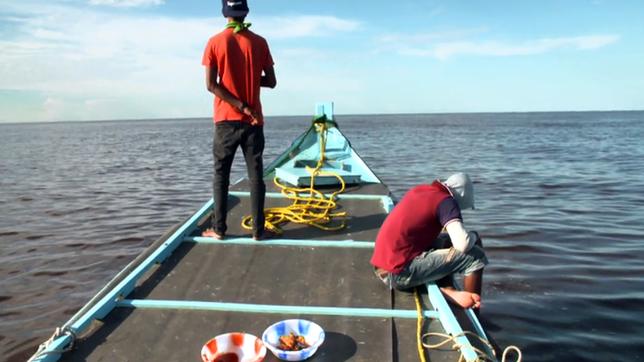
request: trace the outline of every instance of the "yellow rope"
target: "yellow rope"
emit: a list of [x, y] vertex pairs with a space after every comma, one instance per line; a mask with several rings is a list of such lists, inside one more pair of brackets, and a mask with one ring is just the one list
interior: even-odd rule
[[[280, 183], [276, 176], [273, 181], [276, 186], [281, 189], [281, 194], [292, 201], [291, 205], [284, 207], [276, 207], [264, 209], [265, 219], [265, 228], [278, 234], [282, 234], [281, 224], [289, 222], [308, 225], [327, 231], [338, 230], [345, 227], [346, 212], [333, 212], [337, 206], [334, 198], [345, 190], [345, 183], [341, 176], [336, 173], [321, 170], [325, 160], [326, 137], [327, 127], [325, 122], [315, 124], [316, 131], [320, 134], [320, 157], [315, 167], [305, 167], [311, 176], [309, 187], [291, 187]], [[315, 188], [315, 176], [329, 175], [336, 177], [341, 185], [340, 189], [327, 196]], [[252, 230], [252, 216], [244, 216], [241, 224], [244, 229]], [[334, 218], [343, 218], [339, 225], [329, 226]]]
[[[493, 355], [491, 356], [479, 349], [471, 345], [471, 347], [477, 355], [476, 361], [496, 361], [496, 353], [489, 341], [475, 333], [470, 331], [463, 331], [462, 333], [455, 335], [444, 334], [444, 333], [429, 332], [423, 335], [421, 339], [422, 340], [433, 336], [443, 338], [443, 340], [433, 344], [422, 342], [422, 344], [425, 348], [432, 349], [437, 349], [451, 342], [454, 344], [450, 347], [454, 350], [460, 350], [461, 352], [458, 362], [465, 361], [465, 358], [462, 353], [461, 346], [456, 341], [457, 338], [463, 336], [469, 336], [479, 340], [479, 341], [487, 346]], [[512, 351], [516, 351], [517, 357], [516, 362], [521, 362], [522, 358], [521, 350], [515, 346], [507, 346], [502, 355], [502, 362], [506, 362], [507, 354]]]
[[[488, 340], [471, 331], [464, 331], [457, 335], [451, 335], [442, 333], [430, 332], [422, 334], [422, 327], [424, 319], [422, 312], [422, 308], [419, 290], [417, 287], [415, 290], [415, 300], [417, 312], [417, 346], [420, 359], [421, 362], [426, 362], [424, 348], [433, 349], [438, 349], [451, 342], [453, 343], [451, 349], [461, 351], [458, 362], [465, 361], [465, 357], [462, 353], [461, 347], [455, 340], [461, 336], [471, 336], [477, 339], [488, 347], [494, 356], [490, 356], [483, 351], [473, 346], [471, 347], [477, 355], [477, 361], [496, 361], [496, 355], [493, 347]], [[502, 355], [502, 362], [506, 362], [507, 354], [513, 350], [517, 355], [516, 362], [521, 362], [522, 358], [521, 350], [515, 346], [507, 346]], [[436, 344], [429, 344], [422, 341], [425, 339], [434, 336], [444, 338]]]
[[426, 362], [426, 359], [423, 347], [422, 338], [422, 328], [424, 319], [422, 313], [422, 308], [420, 300], [420, 296], [418, 288], [415, 288], [415, 299], [418, 318], [417, 316], [417, 346], [419, 357], [421, 362]]

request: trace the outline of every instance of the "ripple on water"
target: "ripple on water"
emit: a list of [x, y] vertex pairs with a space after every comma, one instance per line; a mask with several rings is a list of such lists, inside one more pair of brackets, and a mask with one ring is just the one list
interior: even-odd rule
[[66, 270], [58, 270], [60, 271], [52, 270], [43, 270], [41, 271], [37, 271], [32, 273], [33, 276], [60, 276], [65, 275], [69, 272]]

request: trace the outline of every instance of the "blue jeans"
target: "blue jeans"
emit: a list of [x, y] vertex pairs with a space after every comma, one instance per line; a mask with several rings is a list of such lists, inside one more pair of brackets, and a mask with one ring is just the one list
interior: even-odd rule
[[453, 274], [461, 274], [468, 275], [485, 267], [488, 263], [484, 250], [480, 247], [475, 245], [471, 249], [464, 253], [452, 248], [448, 238], [439, 238], [435, 242], [435, 248], [422, 253], [409, 262], [399, 274], [389, 274], [390, 281], [383, 280], [386, 284], [390, 283], [393, 288], [400, 290], [408, 289], [431, 282], [437, 281]]

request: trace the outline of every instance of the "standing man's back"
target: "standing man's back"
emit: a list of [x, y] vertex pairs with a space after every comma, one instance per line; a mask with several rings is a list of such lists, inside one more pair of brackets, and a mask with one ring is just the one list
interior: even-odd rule
[[[204, 65], [216, 65], [218, 71], [219, 83], [227, 89], [235, 98], [245, 101], [249, 107], [253, 108], [259, 115], [259, 124], [263, 124], [263, 116], [260, 98], [260, 90], [262, 73], [265, 68], [273, 66], [273, 60], [266, 40], [248, 29], [235, 33], [233, 28], [227, 28], [218, 34], [210, 38], [205, 52], [203, 61]], [[214, 122], [226, 120], [245, 119], [250, 119], [250, 115], [240, 114], [239, 108], [221, 98], [216, 95], [214, 105]]]
[[210, 38], [204, 52], [202, 63], [206, 68], [206, 82], [208, 91], [214, 94], [214, 113], [215, 131], [213, 145], [214, 170], [213, 191], [214, 203], [210, 228], [202, 232], [203, 236], [223, 239], [227, 228], [226, 220], [228, 192], [230, 172], [237, 147], [242, 148], [247, 168], [251, 194], [251, 209], [253, 236], [257, 240], [264, 237], [264, 212], [265, 185], [263, 180], [264, 120], [260, 98], [260, 87], [275, 88], [276, 82], [272, 57], [266, 40], [248, 29], [250, 23], [244, 23], [245, 17], [249, 11], [246, 0], [222, 0], [222, 14], [228, 19], [228, 23], [223, 31]]

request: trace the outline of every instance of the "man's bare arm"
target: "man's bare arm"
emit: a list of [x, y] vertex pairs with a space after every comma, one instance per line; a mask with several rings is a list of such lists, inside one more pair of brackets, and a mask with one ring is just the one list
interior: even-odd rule
[[206, 81], [207, 89], [217, 97], [239, 109], [243, 113], [253, 118], [251, 124], [253, 125], [257, 124], [259, 115], [255, 109], [244, 103], [244, 102], [233, 95], [223, 86], [217, 81], [218, 74], [218, 70], [216, 66], [206, 67]]
[[207, 89], [216, 96], [224, 101], [241, 110], [241, 108], [245, 103], [234, 96], [223, 86], [218, 82], [218, 70], [216, 66], [211, 66], [206, 68], [206, 81]]

